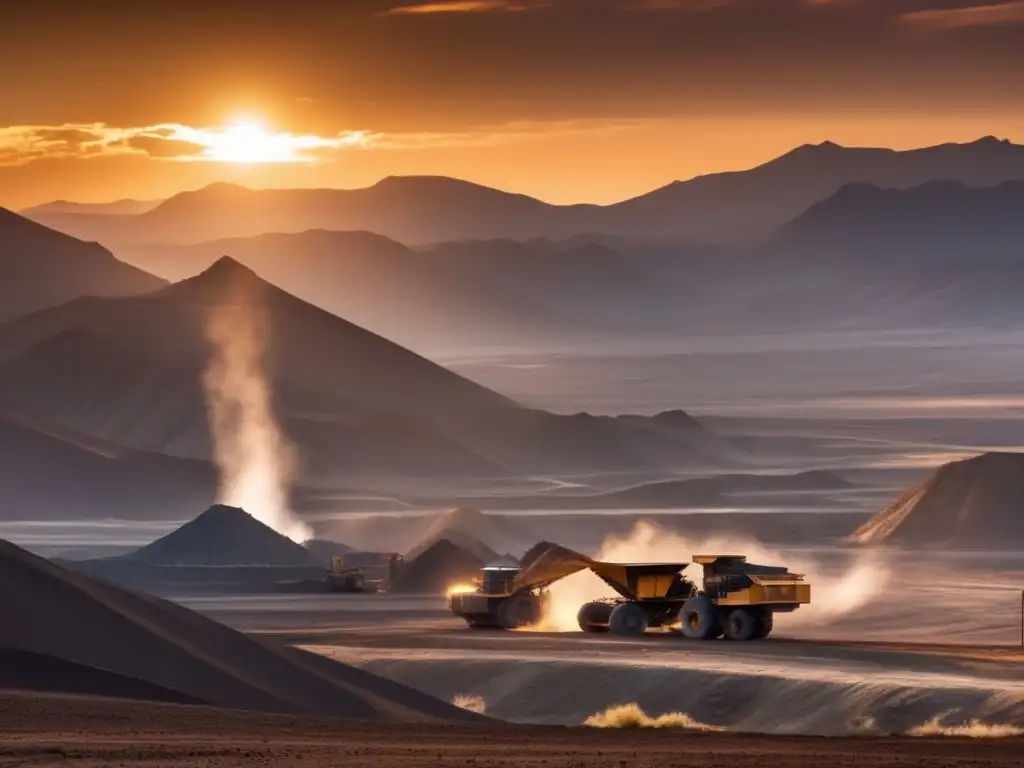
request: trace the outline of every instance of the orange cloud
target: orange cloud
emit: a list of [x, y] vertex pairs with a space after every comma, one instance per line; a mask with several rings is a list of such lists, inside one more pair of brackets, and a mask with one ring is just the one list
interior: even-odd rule
[[435, 2], [424, 2], [398, 6], [387, 11], [387, 15], [406, 15], [448, 13], [475, 13], [501, 11], [508, 12], [518, 12], [546, 6], [550, 4], [545, 0], [439, 0]]
[[726, 7], [732, 5], [735, 0], [629, 0], [625, 7], [629, 10], [678, 10], [701, 11]]
[[299, 135], [286, 132], [270, 132], [255, 126], [237, 125], [218, 128], [197, 128], [175, 123], [136, 127], [116, 127], [101, 123], [48, 126], [32, 125], [0, 127], [0, 166], [24, 165], [41, 159], [64, 158], [89, 158], [122, 155], [139, 155], [159, 159], [178, 161], [267, 163], [295, 163], [316, 161], [326, 152], [367, 145], [373, 140], [373, 135], [362, 131], [348, 131], [329, 136]]
[[901, 22], [923, 28], [939, 30], [948, 30], [971, 27], [1024, 22], [1024, 0], [1012, 0], [1007, 2], [952, 9], [941, 9], [918, 11], [905, 14], [900, 17]]

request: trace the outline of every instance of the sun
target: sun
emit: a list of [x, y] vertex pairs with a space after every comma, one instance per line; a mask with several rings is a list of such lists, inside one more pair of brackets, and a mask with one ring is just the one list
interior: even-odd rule
[[290, 135], [270, 133], [260, 121], [253, 119], [239, 119], [225, 125], [221, 130], [208, 132], [205, 138], [206, 149], [203, 153], [206, 159], [218, 162], [245, 164], [278, 163], [294, 162], [298, 159], [296, 153], [297, 146]]

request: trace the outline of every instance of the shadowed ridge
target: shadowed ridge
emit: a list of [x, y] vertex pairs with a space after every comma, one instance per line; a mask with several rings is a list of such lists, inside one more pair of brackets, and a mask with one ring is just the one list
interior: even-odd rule
[[99, 244], [80, 240], [50, 228], [6, 209], [0, 208], [0, 320], [58, 305], [82, 296], [124, 296], [148, 293], [167, 285], [166, 281], [119, 260]]
[[66, 570], [5, 541], [0, 542], [0, 616], [17, 616], [17, 621], [0, 621], [0, 647], [13, 647], [147, 681], [207, 701], [212, 705], [253, 711], [314, 714], [390, 723], [429, 722], [486, 722], [483, 718], [401, 685], [360, 670], [304, 652], [255, 639], [172, 602], [134, 592]]

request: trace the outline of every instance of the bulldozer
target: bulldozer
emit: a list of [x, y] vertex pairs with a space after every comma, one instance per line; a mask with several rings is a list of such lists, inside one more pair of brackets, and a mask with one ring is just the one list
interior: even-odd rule
[[691, 562], [702, 567], [701, 587], [682, 573], [691, 563], [686, 562], [625, 564], [601, 562], [556, 545], [549, 545], [518, 569], [504, 569], [501, 584], [483, 577], [474, 593], [450, 596], [451, 612], [465, 619], [470, 626], [495, 626], [511, 630], [538, 621], [546, 605], [548, 587], [557, 580], [584, 569], [590, 569], [617, 593], [617, 598], [588, 602], [580, 608], [577, 618], [581, 630], [590, 633], [609, 633], [630, 637], [642, 636], [649, 628], [670, 627], [678, 622], [684, 637], [703, 641], [724, 637], [731, 640], [765, 639], [773, 630], [775, 613], [791, 612], [810, 601], [810, 586], [801, 574], [792, 574], [784, 567], [752, 564], [743, 555], [696, 555]]

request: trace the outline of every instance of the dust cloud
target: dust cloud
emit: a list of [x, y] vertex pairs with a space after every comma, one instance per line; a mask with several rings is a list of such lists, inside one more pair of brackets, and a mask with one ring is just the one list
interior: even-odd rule
[[1009, 725], [986, 724], [975, 719], [963, 724], [951, 725], [943, 725], [941, 721], [945, 718], [940, 716], [932, 719], [921, 725], [910, 729], [907, 733], [911, 736], [941, 736], [983, 738], [1004, 738], [1024, 735], [1024, 729]]
[[212, 347], [212, 357], [202, 377], [214, 455], [219, 474], [219, 501], [230, 506], [240, 507], [268, 526], [299, 543], [311, 537], [312, 530], [289, 510], [289, 491], [296, 465], [294, 449], [281, 432], [273, 411], [272, 394], [264, 366], [267, 333], [265, 312], [258, 304], [236, 290], [226, 302], [212, 305], [207, 318], [206, 335]]
[[481, 715], [486, 713], [486, 703], [483, 697], [477, 695], [461, 694], [456, 694], [452, 701], [454, 706], [470, 711], [474, 712]]
[[584, 725], [593, 727], [608, 728], [673, 728], [691, 730], [720, 732], [727, 729], [698, 722], [683, 712], [672, 712], [653, 717], [647, 715], [636, 702], [611, 707], [586, 719]]
[[[889, 568], [879, 555], [870, 551], [858, 551], [851, 563], [838, 571], [812, 559], [795, 553], [771, 550], [756, 540], [739, 536], [718, 536], [705, 539], [688, 538], [646, 522], [639, 522], [627, 536], [607, 538], [594, 558], [611, 562], [688, 562], [694, 554], [743, 554], [750, 562], [766, 565], [785, 565], [791, 572], [804, 574], [811, 587], [811, 603], [786, 616], [786, 628], [825, 626], [868, 605], [883, 592], [890, 579]], [[550, 602], [545, 617], [532, 630], [556, 632], [578, 631], [576, 615], [582, 605], [591, 600], [616, 597], [616, 593], [591, 571], [583, 571], [554, 583], [550, 589]], [[700, 586], [701, 573], [698, 566], [690, 565], [686, 575]]]

